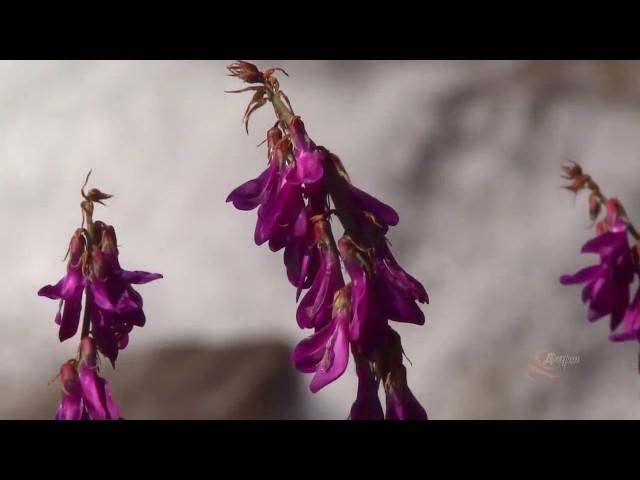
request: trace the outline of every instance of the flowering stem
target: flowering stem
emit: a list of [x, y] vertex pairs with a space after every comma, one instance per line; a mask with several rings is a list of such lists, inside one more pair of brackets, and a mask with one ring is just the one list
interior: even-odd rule
[[[621, 217], [624, 221], [627, 226], [627, 231], [636, 241], [640, 241], [640, 234], [631, 221], [624, 207], [620, 203], [621, 213]], [[601, 191], [598, 185], [590, 178], [588, 182], [588, 187], [598, 198], [603, 205], [607, 205], [608, 199]]]
[[[341, 190], [337, 188], [337, 184], [340, 174], [337, 170], [331, 156], [327, 156], [324, 163], [326, 188], [336, 208], [332, 211], [339, 219], [345, 231], [353, 237], [356, 233], [355, 222], [347, 209], [341, 194]], [[271, 89], [267, 87], [267, 96], [273, 107], [277, 117], [289, 126], [295, 115], [293, 113], [280, 96]], [[355, 239], [358, 244], [362, 245], [361, 239]]]

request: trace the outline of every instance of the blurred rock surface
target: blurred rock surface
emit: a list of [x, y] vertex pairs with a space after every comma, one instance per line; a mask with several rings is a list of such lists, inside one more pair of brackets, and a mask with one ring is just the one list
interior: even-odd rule
[[[291, 364], [289, 346], [279, 343], [249, 343], [225, 348], [200, 345], [169, 345], [145, 352], [124, 352], [115, 372], [103, 361], [102, 374], [111, 382], [113, 394], [124, 418], [132, 420], [161, 419], [171, 420], [240, 419], [293, 419], [301, 417], [301, 383]], [[29, 398], [15, 405], [11, 414], [12, 418], [31, 419], [50, 419], [55, 413], [59, 400], [59, 382], [55, 381], [51, 385], [35, 390]]]

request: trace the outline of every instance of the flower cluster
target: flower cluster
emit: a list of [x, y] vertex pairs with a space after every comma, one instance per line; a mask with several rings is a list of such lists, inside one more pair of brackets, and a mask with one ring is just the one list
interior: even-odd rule
[[[575, 163], [565, 167], [565, 178], [571, 182], [566, 188], [575, 193], [589, 189], [589, 211], [591, 219], [595, 222], [596, 236], [583, 245], [581, 252], [599, 255], [599, 263], [585, 268], [572, 275], [563, 275], [559, 280], [563, 285], [583, 284], [582, 299], [588, 306], [587, 319], [592, 322], [607, 316], [610, 316], [610, 341], [640, 340], [640, 287], [631, 300], [631, 288], [635, 278], [640, 275], [640, 236], [629, 219], [623, 206], [619, 200], [605, 197], [591, 177], [583, 172], [580, 166]], [[597, 221], [604, 207], [605, 213], [604, 219]], [[632, 246], [629, 241], [629, 236], [637, 242]]]
[[55, 418], [59, 420], [120, 420], [119, 410], [112, 398], [109, 384], [98, 375], [97, 354], [95, 342], [91, 337], [85, 337], [80, 343], [80, 360], [71, 359], [64, 364], [59, 371], [62, 382], [62, 399]]
[[[287, 277], [296, 290], [296, 300], [300, 300], [296, 315], [299, 328], [312, 330], [313, 334], [300, 342], [293, 352], [293, 362], [300, 371], [313, 374], [309, 389], [314, 393], [341, 376], [347, 367], [351, 349], [359, 381], [357, 397], [350, 414], [351, 419], [427, 419], [427, 414], [408, 388], [400, 336], [390, 327], [389, 320], [423, 325], [426, 320], [417, 302], [428, 303], [427, 293], [422, 285], [402, 268], [392, 255], [386, 235], [390, 227], [398, 224], [400, 218], [394, 209], [353, 185], [340, 159], [324, 147], [316, 145], [310, 138], [300, 117], [294, 114], [288, 99], [280, 89], [272, 69], [261, 72], [249, 62], [237, 62], [229, 67], [230, 75], [256, 85], [243, 89], [255, 92], [245, 114], [245, 123], [253, 112], [270, 101], [279, 120], [267, 133], [268, 161], [266, 169], [257, 177], [239, 186], [226, 199], [240, 210], [258, 210], [254, 238], [257, 245], [267, 244], [274, 253], [282, 250]], [[344, 228], [344, 234], [336, 243], [331, 226], [332, 217], [337, 217]], [[382, 408], [378, 394], [381, 382], [386, 396], [386, 414]], [[342, 265], [346, 271], [349, 281], [344, 280]]]
[[118, 419], [117, 409], [112, 401], [108, 384], [98, 376], [97, 361], [97, 351], [108, 358], [114, 368], [118, 353], [128, 345], [130, 333], [135, 326], [142, 327], [145, 323], [142, 297], [131, 285], [147, 283], [163, 277], [159, 274], [140, 271], [126, 271], [120, 266], [115, 228], [93, 219], [94, 203], [101, 203], [112, 196], [92, 188], [86, 195], [83, 188], [82, 192], [84, 199], [81, 205], [83, 216], [83, 226], [75, 231], [71, 239], [67, 254], [68, 258], [66, 275], [55, 285], [47, 285], [39, 290], [38, 295], [60, 301], [55, 321], [59, 328], [58, 336], [61, 342], [73, 337], [78, 331], [82, 309], [82, 300], [84, 295], [84, 311], [78, 359], [65, 362], [60, 373], [63, 384], [62, 402], [56, 419]]

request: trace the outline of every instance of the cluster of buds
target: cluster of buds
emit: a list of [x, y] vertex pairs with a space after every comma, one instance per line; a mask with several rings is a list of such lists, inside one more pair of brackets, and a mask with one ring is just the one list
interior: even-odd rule
[[[258, 210], [254, 238], [257, 245], [267, 244], [274, 253], [282, 250], [288, 279], [296, 290], [296, 301], [300, 300], [296, 315], [299, 328], [313, 330], [313, 334], [300, 342], [293, 352], [293, 362], [300, 371], [313, 374], [309, 389], [314, 393], [341, 376], [347, 367], [351, 349], [359, 381], [357, 396], [350, 413], [350, 419], [427, 419], [426, 412], [408, 388], [400, 338], [389, 324], [390, 320], [423, 325], [426, 317], [416, 302], [428, 303], [427, 293], [421, 283], [403, 270], [392, 255], [386, 235], [390, 227], [398, 224], [399, 218], [394, 209], [353, 185], [340, 159], [324, 147], [316, 145], [310, 138], [300, 117], [296, 115], [274, 76], [275, 68], [262, 72], [249, 62], [237, 62], [228, 67], [231, 76], [259, 85], [236, 91], [256, 91], [243, 119], [268, 102], [272, 103], [278, 122], [267, 132], [268, 164], [263, 173], [233, 190], [226, 200], [241, 210]], [[331, 226], [332, 217], [337, 217], [344, 228], [344, 234], [336, 243]], [[382, 407], [378, 394], [381, 383], [386, 397], [386, 413]], [[351, 281], [345, 282], [342, 270], [343, 265]]]
[[98, 220], [93, 221], [94, 205], [112, 197], [93, 188], [85, 194], [83, 186], [81, 192], [84, 199], [81, 205], [84, 224], [73, 233], [67, 253], [67, 273], [57, 284], [45, 286], [39, 290], [38, 295], [60, 301], [55, 321], [59, 328], [58, 335], [61, 342], [73, 337], [78, 331], [82, 309], [82, 300], [84, 295], [84, 310], [78, 358], [70, 360], [63, 365], [60, 372], [63, 385], [62, 401], [56, 419], [118, 419], [117, 409], [112, 401], [108, 384], [98, 376], [98, 352], [108, 358], [114, 368], [118, 353], [128, 345], [130, 333], [135, 326], [142, 327], [146, 323], [142, 297], [131, 285], [147, 283], [163, 277], [159, 274], [140, 271], [128, 271], [121, 268], [118, 258], [118, 251], [115, 228]]
[[[572, 275], [564, 275], [559, 279], [563, 285], [585, 284], [582, 293], [582, 301], [588, 305], [587, 319], [592, 322], [610, 315], [610, 340], [615, 341], [640, 340], [640, 286], [631, 298], [631, 287], [634, 279], [640, 275], [640, 236], [630, 220], [623, 205], [618, 199], [606, 197], [590, 176], [584, 173], [579, 165], [573, 164], [563, 167], [565, 174], [564, 178], [572, 182], [566, 188], [576, 194], [584, 190], [589, 191], [589, 215], [595, 226], [595, 237], [585, 243], [580, 252], [600, 255], [600, 259], [598, 264], [584, 268]], [[603, 220], [598, 220], [603, 210], [605, 214]], [[630, 236], [633, 241], [633, 245], [629, 242]]]

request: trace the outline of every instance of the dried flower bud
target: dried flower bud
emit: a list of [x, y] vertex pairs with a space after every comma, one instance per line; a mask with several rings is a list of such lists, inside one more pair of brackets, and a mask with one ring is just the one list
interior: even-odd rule
[[240, 60], [233, 63], [226, 68], [230, 71], [229, 76], [240, 78], [242, 80], [247, 83], [264, 83], [265, 79], [263, 73], [259, 71], [255, 65], [249, 62]]
[[563, 178], [571, 180], [581, 176], [583, 175], [582, 168], [575, 162], [571, 161], [572, 165], [563, 166], [562, 168], [566, 174]]
[[93, 188], [86, 194], [86, 198], [91, 201], [99, 203], [105, 205], [102, 201], [113, 197], [113, 195], [108, 194], [104, 193], [97, 189]]
[[590, 175], [581, 175], [572, 179], [573, 181], [568, 185], [563, 187], [566, 189], [573, 192], [573, 193], [577, 193], [587, 187], [589, 183], [590, 179]]

